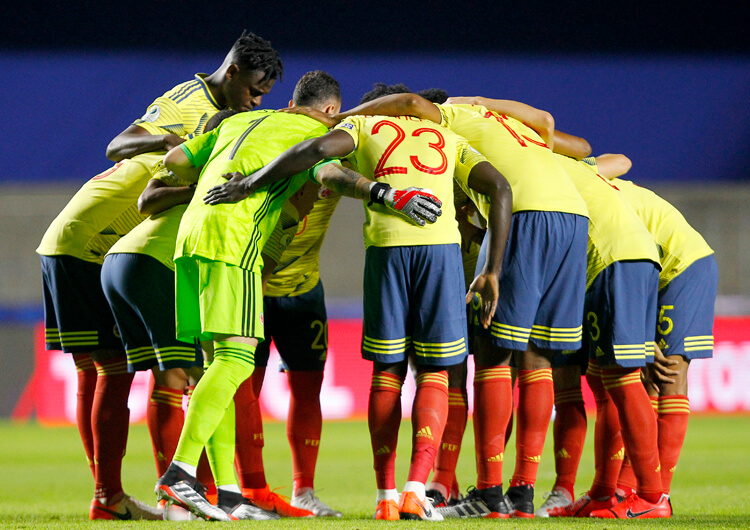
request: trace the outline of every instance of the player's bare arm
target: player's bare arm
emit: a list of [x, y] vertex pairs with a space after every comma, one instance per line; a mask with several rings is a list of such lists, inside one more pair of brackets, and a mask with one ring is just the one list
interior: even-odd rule
[[442, 213], [442, 202], [434, 195], [429, 190], [411, 187], [405, 190], [392, 189], [388, 184], [372, 181], [355, 171], [335, 163], [324, 165], [317, 173], [316, 179], [324, 186], [335, 192], [345, 196], [361, 199], [368, 199], [374, 203], [383, 204], [393, 212], [410, 222], [423, 226], [427, 223], [434, 223]]
[[470, 302], [475, 292], [481, 297], [480, 316], [480, 321], [485, 328], [489, 327], [491, 320], [496, 308], [499, 295], [499, 277], [502, 271], [502, 262], [511, 225], [512, 209], [512, 191], [507, 179], [488, 162], [482, 162], [473, 167], [469, 175], [468, 184], [471, 189], [488, 197], [490, 205], [487, 222], [488, 235], [489, 239], [487, 257], [482, 270], [472, 283], [466, 296], [466, 303]]
[[457, 104], [480, 105], [500, 114], [513, 117], [535, 130], [549, 147], [553, 149], [555, 138], [555, 124], [553, 116], [548, 112], [517, 101], [510, 100], [494, 99], [477, 96], [473, 97], [451, 97], [445, 102], [448, 104]]
[[604, 154], [596, 157], [597, 167], [598, 173], [608, 179], [613, 179], [628, 173], [632, 166], [632, 162], [627, 156], [620, 154]]
[[249, 176], [236, 173], [225, 175], [229, 180], [222, 185], [211, 188], [204, 198], [204, 203], [212, 205], [239, 201], [247, 197], [256, 190], [309, 169], [322, 160], [329, 158], [341, 158], [346, 156], [354, 150], [355, 146], [354, 141], [348, 133], [341, 131], [332, 131], [321, 137], [304, 141], [289, 149], [277, 157], [273, 162]]
[[431, 102], [413, 93], [405, 93], [386, 96], [360, 105], [347, 111], [334, 114], [328, 114], [304, 107], [293, 107], [281, 110], [285, 112], [307, 115], [329, 127], [333, 127], [348, 117], [359, 115], [402, 116], [409, 115], [432, 121], [439, 124], [441, 120], [440, 111]]
[[283, 112], [293, 114], [305, 115], [318, 121], [330, 129], [339, 123], [342, 119], [338, 119], [338, 114], [327, 113], [308, 106], [290, 106], [279, 110], [279, 112]]
[[580, 160], [590, 155], [592, 151], [590, 144], [583, 138], [568, 134], [558, 130], [555, 130], [554, 135], [554, 152], [566, 156]]
[[133, 124], [115, 137], [109, 144], [106, 150], [106, 155], [108, 159], [116, 162], [133, 157], [139, 154], [158, 151], [168, 151], [174, 147], [186, 141], [179, 136], [173, 134], [157, 135], [153, 135], [140, 126]]
[[339, 164], [328, 164], [318, 171], [316, 178], [321, 185], [338, 194], [354, 198], [362, 199], [369, 198], [371, 185], [375, 183], [352, 169], [346, 168]]
[[358, 106], [347, 111], [336, 114], [326, 114], [306, 107], [292, 107], [281, 111], [286, 112], [306, 115], [332, 128], [347, 117], [359, 115], [400, 116], [413, 116], [440, 124], [441, 120], [440, 111], [429, 101], [416, 94], [410, 93], [402, 93], [385, 96]]
[[439, 110], [434, 104], [418, 95], [411, 93], [402, 93], [385, 96], [360, 105], [348, 111], [336, 115], [335, 118], [339, 121], [351, 116], [360, 115], [399, 116], [413, 116], [440, 124], [443, 119]]
[[195, 190], [194, 186], [171, 186], [159, 179], [151, 179], [140, 196], [137, 203], [139, 212], [145, 215], [150, 215], [162, 212], [180, 204], [188, 204], [193, 196]]
[[175, 146], [165, 155], [164, 164], [166, 168], [182, 179], [192, 183], [197, 183], [200, 172], [200, 168], [194, 167], [191, 161], [180, 146]]
[[495, 99], [476, 96], [474, 97], [453, 97], [448, 99], [446, 103], [451, 104], [462, 104], [481, 105], [495, 112], [509, 116], [520, 121], [536, 131], [551, 150], [557, 153], [577, 159], [581, 159], [590, 155], [592, 151], [588, 142], [583, 138], [568, 134], [555, 129], [555, 122], [553, 116], [548, 112], [517, 101]]

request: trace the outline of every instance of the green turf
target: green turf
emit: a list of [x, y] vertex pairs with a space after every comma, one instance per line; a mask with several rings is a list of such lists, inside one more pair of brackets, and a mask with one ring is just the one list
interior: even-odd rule
[[[343, 520], [286, 520], [264, 523], [238, 522], [233, 524], [274, 526], [280, 528], [379, 528], [396, 525], [418, 525], [437, 524], [444, 527], [476, 528], [499, 524], [509, 528], [553, 527], [557, 529], [587, 528], [608, 529], [629, 524], [644, 528], [750, 528], [750, 416], [699, 416], [692, 417], [681, 461], [671, 490], [676, 517], [670, 520], [628, 522], [587, 520], [453, 520], [442, 523], [376, 522], [371, 519], [374, 508], [375, 485], [366, 422], [329, 422], [325, 423], [316, 480], [317, 493], [325, 501], [346, 514]], [[0, 422], [0, 528], [89, 528], [95, 526], [197, 528], [211, 524], [203, 522], [90, 522], [87, 518], [88, 506], [93, 493], [93, 483], [84, 458], [77, 432], [74, 428], [45, 428], [33, 423], [23, 424]], [[123, 482], [127, 493], [146, 501], [154, 499], [152, 489], [156, 478], [147, 429], [142, 425], [132, 426], [123, 472]], [[291, 461], [283, 423], [271, 422], [266, 427], [266, 446], [264, 454], [268, 479], [272, 487], [284, 486], [280, 493], [289, 495], [291, 491]], [[550, 434], [539, 473], [536, 501], [537, 506], [554, 479]], [[399, 487], [405, 482], [409, 445], [409, 424], [402, 425], [397, 477]], [[578, 483], [580, 493], [591, 483], [593, 465], [592, 441], [589, 435]], [[465, 450], [459, 463], [458, 478], [462, 487], [470, 485], [474, 477], [472, 452]], [[506, 477], [512, 472], [513, 447], [506, 454]], [[467, 430], [466, 448], [472, 448], [471, 424]]]

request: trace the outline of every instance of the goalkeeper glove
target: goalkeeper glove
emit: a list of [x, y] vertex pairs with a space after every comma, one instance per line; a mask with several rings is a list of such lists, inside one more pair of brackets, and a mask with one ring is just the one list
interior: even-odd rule
[[416, 224], [423, 226], [428, 222], [434, 223], [442, 213], [441, 209], [442, 203], [429, 189], [410, 187], [405, 190], [392, 189], [387, 183], [373, 183], [370, 187], [370, 204], [375, 203], [382, 204]]

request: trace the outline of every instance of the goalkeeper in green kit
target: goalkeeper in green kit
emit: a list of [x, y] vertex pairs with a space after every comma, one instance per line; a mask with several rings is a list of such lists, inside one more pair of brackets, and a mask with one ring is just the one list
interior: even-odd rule
[[[177, 504], [208, 520], [276, 518], [275, 514], [263, 512], [241, 496], [234, 473], [234, 397], [237, 387], [253, 373], [255, 348], [263, 336], [263, 295], [261, 281], [262, 261], [261, 252], [280, 215], [282, 204], [308, 180], [313, 180], [339, 194], [386, 204], [392, 213], [405, 216], [419, 225], [435, 221], [440, 214], [440, 201], [426, 190], [412, 189], [402, 191], [371, 181], [334, 161], [326, 161], [308, 170], [263, 188], [246, 198], [222, 195], [220, 200], [202, 200], [209, 190], [224, 183], [229, 176], [234, 182], [262, 168], [288, 148], [307, 139], [319, 137], [329, 131], [323, 124], [305, 116], [265, 110], [241, 113], [227, 119], [213, 131], [185, 142], [167, 154], [164, 164], [178, 176], [196, 182], [196, 192], [181, 221], [175, 252], [177, 338], [190, 342], [199, 340], [210, 365], [194, 391], [174, 458], [168, 470], [156, 484], [157, 497]], [[238, 507], [228, 512], [209, 503], [195, 489], [196, 466], [205, 445], [219, 492], [219, 506], [229, 506], [221, 497], [236, 497]], [[325, 87], [328, 76], [324, 73], [312, 88], [321, 94], [314, 106], [325, 112], [338, 112], [340, 100], [331, 97]], [[253, 511], [255, 516], [243, 517], [245, 511]]]

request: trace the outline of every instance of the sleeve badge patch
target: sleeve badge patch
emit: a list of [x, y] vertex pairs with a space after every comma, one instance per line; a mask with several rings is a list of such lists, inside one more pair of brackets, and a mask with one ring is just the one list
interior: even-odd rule
[[160, 113], [160, 109], [159, 105], [152, 105], [147, 111], [141, 119], [143, 121], [152, 123], [159, 119]]

